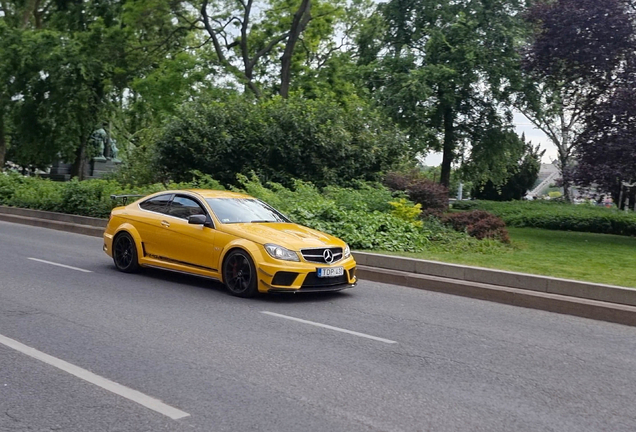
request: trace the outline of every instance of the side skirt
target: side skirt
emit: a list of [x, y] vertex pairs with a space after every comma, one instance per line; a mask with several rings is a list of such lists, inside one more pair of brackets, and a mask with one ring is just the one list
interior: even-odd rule
[[211, 276], [199, 274], [200, 273], [189, 272], [181, 270], [172, 269], [170, 268], [157, 265], [147, 264], [141, 264], [142, 267], [147, 268], [151, 268], [160, 270], [169, 271], [175, 273], [191, 276], [201, 277], [215, 281], [220, 282], [219, 278]]

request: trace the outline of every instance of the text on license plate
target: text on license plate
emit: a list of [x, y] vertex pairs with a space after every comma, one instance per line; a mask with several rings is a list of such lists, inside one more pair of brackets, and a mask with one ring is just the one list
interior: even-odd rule
[[342, 267], [333, 267], [331, 268], [317, 268], [317, 276], [320, 278], [324, 278], [342, 276], [344, 273], [344, 268]]

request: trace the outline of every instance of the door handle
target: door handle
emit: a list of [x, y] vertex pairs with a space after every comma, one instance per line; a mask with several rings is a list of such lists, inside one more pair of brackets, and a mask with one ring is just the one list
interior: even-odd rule
[[168, 228], [166, 227], [170, 227], [170, 223], [166, 221], [162, 221], [161, 224], [162, 226]]

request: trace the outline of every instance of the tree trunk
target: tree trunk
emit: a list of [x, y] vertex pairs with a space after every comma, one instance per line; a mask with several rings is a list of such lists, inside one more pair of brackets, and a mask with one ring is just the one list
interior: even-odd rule
[[564, 192], [563, 196], [566, 202], [570, 203], [572, 202], [571, 191], [571, 187], [570, 174], [568, 170], [569, 160], [570, 158], [568, 154], [560, 153], [559, 156], [559, 168], [561, 172], [562, 180], [562, 185]]
[[444, 132], [443, 155], [443, 159], [441, 168], [440, 183], [441, 184], [448, 188], [450, 187], [450, 179], [452, 164], [454, 158], [455, 142], [454, 117], [454, 113], [452, 108], [446, 108], [444, 111]]
[[630, 188], [629, 199], [629, 208], [634, 211], [636, 211], [636, 187], [632, 187]]
[[288, 98], [291, 78], [291, 69], [292, 59], [295, 47], [300, 35], [304, 30], [311, 17], [311, 0], [302, 0], [302, 1], [298, 9], [294, 15], [292, 24], [285, 48], [284, 52], [281, 58], [281, 78], [280, 95], [284, 98]]
[[4, 119], [1, 111], [0, 113], [0, 172], [3, 171], [5, 163], [6, 145], [5, 134], [4, 123]]
[[84, 180], [86, 176], [86, 173], [88, 165], [86, 157], [86, 142], [82, 140], [82, 143], [79, 147], [76, 152], [76, 157], [74, 162], [71, 168], [71, 179], [76, 177], [80, 180]]

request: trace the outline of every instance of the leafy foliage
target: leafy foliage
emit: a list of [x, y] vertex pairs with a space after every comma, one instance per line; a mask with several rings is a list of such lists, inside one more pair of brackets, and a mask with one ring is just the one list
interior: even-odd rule
[[597, 86], [606, 86], [617, 68], [628, 53], [634, 50], [634, 28], [633, 19], [624, 0], [558, 0], [553, 2], [536, 2], [530, 10], [527, 16], [530, 21], [538, 24], [540, 28], [525, 59], [527, 68], [551, 81], [565, 78]]
[[68, 182], [54, 182], [50, 180], [33, 177], [25, 177], [15, 173], [0, 174], [0, 205], [4, 205], [96, 217], [107, 217], [112, 208], [119, 204], [109, 197], [114, 194], [136, 194], [145, 195], [167, 189], [176, 189], [199, 188], [224, 189], [219, 183], [207, 176], [200, 176], [187, 183], [155, 184], [138, 187], [127, 187], [114, 180], [95, 180], [79, 181], [75, 179]]
[[[332, 234], [343, 239], [354, 249], [369, 249], [389, 251], [416, 251], [441, 249], [459, 251], [473, 250], [488, 254], [502, 249], [502, 242], [483, 243], [445, 226], [437, 218], [428, 218], [422, 221], [406, 220], [403, 214], [398, 216], [389, 211], [371, 210], [359, 201], [355, 209], [342, 208], [331, 197], [344, 195], [334, 193], [337, 188], [331, 187], [329, 194], [321, 194], [316, 187], [308, 183], [296, 181], [293, 191], [278, 184], [270, 184], [266, 187], [255, 177], [239, 176], [240, 187], [249, 194], [260, 198], [278, 208], [295, 222]], [[402, 201], [397, 207], [408, 208], [418, 208]], [[366, 202], [375, 202], [374, 198]]]
[[427, 213], [440, 213], [444, 211], [448, 208], [448, 189], [444, 186], [422, 177], [418, 171], [413, 171], [409, 173], [391, 172], [386, 175], [384, 182], [392, 191], [404, 191], [410, 200], [420, 205], [423, 210]]
[[180, 112], [167, 126], [157, 145], [160, 167], [171, 178], [177, 181], [186, 181], [192, 168], [208, 174], [226, 184], [235, 184], [237, 173], [248, 174], [253, 171], [262, 179], [281, 183], [290, 186], [292, 178], [310, 181], [321, 187], [329, 185], [345, 185], [355, 180], [375, 180], [380, 172], [389, 168], [410, 153], [403, 135], [361, 100], [354, 98], [345, 107], [328, 100], [305, 100], [299, 97], [277, 98], [255, 103], [243, 97], [238, 97], [223, 101], [199, 102], [185, 105]]
[[630, 75], [619, 84], [609, 97], [596, 105], [594, 110], [587, 116], [585, 127], [579, 137], [578, 146], [578, 151], [576, 155], [577, 164], [574, 178], [577, 183], [584, 186], [590, 186], [595, 185], [599, 189], [610, 192], [614, 201], [618, 204], [619, 208], [624, 209], [629, 199], [629, 207], [636, 210], [636, 140], [636, 66]]
[[421, 221], [418, 220], [422, 212], [421, 209], [421, 204], [414, 204], [410, 202], [404, 198], [401, 198], [396, 201], [390, 201], [389, 203], [393, 208], [391, 214], [401, 219], [408, 221], [416, 221], [417, 224], [421, 225]]
[[595, 112], [597, 103], [608, 100], [616, 78], [636, 51], [636, 34], [633, 21], [633, 11], [628, 10], [628, 3], [623, 0], [557, 0], [553, 1], [540, 1], [533, 4], [526, 16], [535, 29], [531, 42], [525, 50], [524, 69], [527, 79], [524, 95], [518, 107], [535, 125], [545, 133], [558, 150], [558, 164], [562, 174], [565, 199], [569, 202], [572, 164], [572, 155], [579, 143], [586, 116]]
[[[287, 214], [293, 221], [340, 237], [355, 249], [416, 252], [425, 250], [470, 251], [477, 253], [495, 253], [506, 247], [500, 242], [480, 241], [444, 225], [437, 218], [416, 219], [420, 207], [405, 200], [392, 200], [390, 191], [378, 185], [369, 185], [360, 189], [329, 187], [327, 191], [321, 192], [312, 184], [296, 180], [292, 189], [273, 183], [264, 186], [258, 178], [238, 175], [240, 190], [265, 201]], [[126, 187], [113, 180], [91, 180], [60, 183], [12, 174], [0, 174], [0, 204], [105, 218], [116, 204], [110, 198], [110, 194], [147, 194], [168, 189], [209, 188], [222, 188], [219, 183], [207, 176], [201, 175], [186, 183], [156, 184], [143, 187]], [[383, 205], [379, 205], [383, 199], [387, 199]]]
[[[535, 147], [525, 141], [524, 137], [520, 138], [514, 133], [506, 134], [514, 142], [504, 146], [504, 153], [499, 158], [485, 158], [490, 161], [499, 161], [494, 168], [492, 162], [484, 164], [484, 160], [479, 160], [473, 151], [473, 156], [465, 169], [466, 175], [473, 178], [473, 182], [475, 186], [471, 192], [471, 197], [479, 199], [500, 201], [521, 200], [536, 182], [540, 169], [541, 158], [546, 151], [539, 151], [539, 146]], [[498, 147], [492, 145], [488, 151]], [[493, 171], [499, 172], [494, 175]]]
[[367, 87], [389, 116], [409, 132], [409, 137], [423, 148], [443, 151], [441, 183], [449, 187], [452, 162], [472, 143], [481, 140], [491, 128], [500, 129], [509, 124], [509, 116], [501, 116], [506, 107], [501, 105], [509, 89], [519, 58], [516, 44], [520, 33], [522, 1], [499, 0], [483, 2], [424, 0], [407, 1], [393, 0], [378, 7], [385, 20], [376, 32], [366, 31], [359, 42], [366, 66], [365, 79]]
[[444, 216], [442, 221], [450, 225], [456, 230], [461, 231], [465, 231], [470, 235], [479, 239], [490, 238], [499, 240], [506, 243], [510, 241], [506, 226], [503, 220], [491, 213], [481, 210], [476, 210], [468, 212], [452, 213]]
[[453, 210], [484, 210], [494, 214], [502, 219], [508, 227], [528, 227], [555, 230], [574, 231], [632, 236], [636, 235], [636, 214], [620, 212], [615, 209], [611, 209], [586, 205], [575, 205], [562, 202], [540, 201], [521, 201], [505, 202], [483, 201], [464, 201], [453, 204]]

